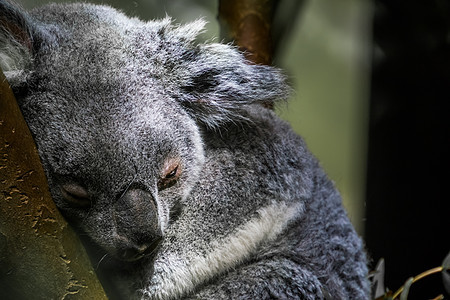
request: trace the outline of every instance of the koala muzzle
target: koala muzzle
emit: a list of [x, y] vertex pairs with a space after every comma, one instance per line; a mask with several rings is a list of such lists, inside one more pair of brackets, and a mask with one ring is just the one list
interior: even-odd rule
[[134, 261], [138, 260], [155, 252], [155, 251], [159, 244], [162, 239], [162, 237], [158, 236], [160, 237], [157, 237], [151, 241], [141, 245], [128, 245], [128, 247], [123, 248], [118, 251], [119, 258], [125, 261]]
[[130, 189], [121, 197], [116, 202], [114, 208], [114, 215], [117, 233], [116, 244], [116, 253], [119, 258], [126, 261], [134, 261], [154, 253], [162, 239], [162, 233], [159, 224], [157, 206], [151, 193], [141, 189]]

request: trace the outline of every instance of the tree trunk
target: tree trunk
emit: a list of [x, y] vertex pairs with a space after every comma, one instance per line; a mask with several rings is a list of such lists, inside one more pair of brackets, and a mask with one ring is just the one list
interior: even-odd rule
[[51, 199], [45, 175], [32, 137], [4, 75], [0, 69], [0, 299], [106, 299], [103, 289], [97, 278], [86, 253], [78, 238], [62, 217]]

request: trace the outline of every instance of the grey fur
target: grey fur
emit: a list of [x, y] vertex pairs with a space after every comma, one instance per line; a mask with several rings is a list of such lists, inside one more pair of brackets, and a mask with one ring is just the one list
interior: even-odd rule
[[[274, 68], [250, 64], [232, 46], [212, 43], [196, 44], [194, 39], [203, 26], [202, 21], [177, 26], [169, 19], [147, 22], [128, 18], [110, 7], [85, 4], [51, 5], [32, 11], [29, 15], [10, 2], [0, 0], [0, 65], [4, 68], [37, 144], [55, 202], [66, 217], [79, 229], [89, 248], [95, 265], [112, 298], [174, 299], [179, 298], [206, 299], [318, 299], [328, 297], [335, 299], [366, 299], [368, 295], [366, 260], [362, 243], [348, 220], [339, 195], [301, 139], [271, 111], [262, 107], [261, 103], [270, 103], [287, 98], [289, 90], [281, 73]], [[151, 254], [122, 261], [132, 249], [161, 237], [161, 241]], [[76, 197], [63, 191], [72, 187], [89, 195], [89, 207], [80, 207], [67, 200]], [[177, 181], [173, 180], [167, 169], [180, 173]]]

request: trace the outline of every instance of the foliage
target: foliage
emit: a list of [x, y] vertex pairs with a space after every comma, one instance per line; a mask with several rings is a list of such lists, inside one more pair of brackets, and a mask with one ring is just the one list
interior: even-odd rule
[[[450, 294], [450, 251], [443, 262], [441, 266], [430, 269], [420, 274], [413, 277], [408, 278], [403, 286], [398, 289], [395, 293], [393, 291], [384, 288], [384, 261], [382, 258], [378, 263], [375, 270], [370, 275], [372, 283], [372, 298], [376, 300], [393, 300], [397, 299], [402, 300], [407, 300], [409, 293], [410, 288], [412, 284], [424, 278], [434, 274], [441, 274], [445, 290]], [[444, 299], [444, 295], [440, 294], [434, 298], [432, 298], [433, 300]]]

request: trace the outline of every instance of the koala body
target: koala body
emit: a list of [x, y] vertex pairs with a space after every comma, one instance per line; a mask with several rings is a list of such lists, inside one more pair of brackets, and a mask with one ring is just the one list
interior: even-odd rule
[[0, 65], [5, 72], [36, 142], [54, 200], [65, 217], [77, 228], [112, 299], [272, 299], [366, 299], [368, 295], [366, 259], [361, 242], [342, 208], [340, 196], [299, 137], [270, 110], [260, 105], [286, 99], [289, 91], [283, 75], [275, 68], [248, 63], [238, 51], [231, 46], [213, 43], [196, 44], [194, 39], [203, 26], [202, 20], [182, 26], [173, 24], [169, 18], [148, 22], [128, 18], [110, 7], [85, 4], [49, 5], [27, 13], [8, 1], [0, 0]]

